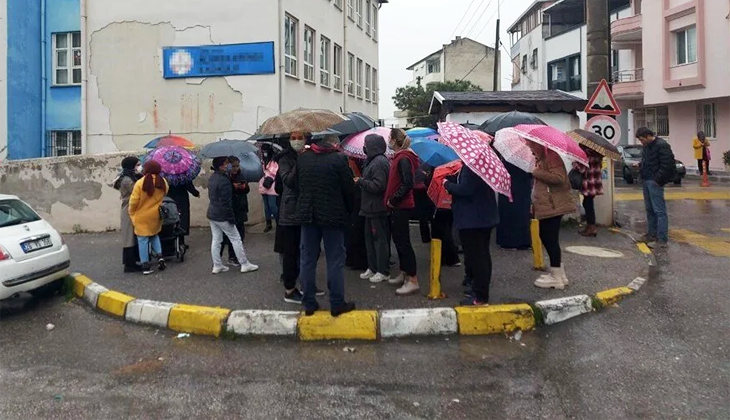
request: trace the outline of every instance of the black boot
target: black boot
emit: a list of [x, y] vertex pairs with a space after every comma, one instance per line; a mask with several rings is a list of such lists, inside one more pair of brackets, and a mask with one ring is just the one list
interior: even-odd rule
[[266, 233], [270, 232], [273, 228], [272, 225], [272, 221], [270, 220], [266, 220], [266, 226], [263, 232]]

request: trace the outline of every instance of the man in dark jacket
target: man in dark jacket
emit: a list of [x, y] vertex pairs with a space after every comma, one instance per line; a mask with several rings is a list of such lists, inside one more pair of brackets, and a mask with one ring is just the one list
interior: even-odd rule
[[674, 178], [676, 169], [675, 159], [670, 146], [664, 139], [657, 137], [649, 128], [641, 127], [636, 132], [636, 136], [643, 145], [642, 156], [640, 167], [640, 175], [643, 181], [643, 191], [645, 207], [647, 215], [647, 232], [639, 241], [647, 243], [651, 247], [666, 248], [668, 240], [668, 218], [664, 193], [664, 185]]
[[211, 253], [213, 261], [213, 274], [218, 274], [230, 270], [221, 261], [221, 245], [224, 235], [228, 237], [234, 249], [237, 260], [241, 265], [240, 272], [245, 273], [258, 270], [259, 267], [249, 262], [246, 257], [242, 241], [239, 233], [235, 226], [236, 220], [233, 203], [233, 186], [227, 172], [229, 160], [227, 157], [218, 157], [213, 160], [213, 173], [210, 178], [208, 187], [210, 204], [206, 213], [210, 223], [212, 238]]
[[311, 315], [320, 308], [316, 298], [315, 274], [320, 245], [323, 240], [327, 267], [327, 280], [330, 293], [330, 310], [333, 317], [356, 309], [354, 304], [346, 302], [344, 297], [345, 231], [349, 223], [354, 191], [353, 175], [346, 158], [338, 149], [339, 139], [334, 135], [327, 135], [320, 142], [313, 144], [310, 149], [299, 156], [296, 169], [297, 183], [299, 193], [294, 221], [301, 224], [300, 262], [300, 281], [303, 288], [303, 303], [306, 315]]
[[390, 280], [389, 247], [389, 220], [388, 213], [385, 207], [384, 196], [388, 180], [388, 176], [390, 169], [390, 164], [385, 154], [387, 147], [385, 139], [381, 136], [376, 134], [371, 134], [365, 137], [364, 151], [367, 157], [362, 177], [356, 180], [357, 184], [361, 190], [361, 202], [360, 215], [365, 217], [365, 240], [368, 265], [368, 270], [359, 277], [363, 279], [368, 279], [373, 283], [378, 283]]
[[472, 294], [461, 305], [488, 305], [492, 268], [492, 262], [490, 252], [490, 239], [492, 230], [499, 222], [499, 216], [495, 192], [477, 175], [465, 165], [460, 172], [456, 181], [444, 180], [444, 187], [453, 196], [452, 207], [455, 228], [459, 231], [464, 253], [465, 269], [472, 279]]
[[[229, 157], [230, 167], [229, 177], [231, 181], [233, 189], [232, 201], [233, 205], [235, 220], [235, 224], [236, 228], [239, 233], [242, 243], [245, 239], [245, 223], [248, 219], [248, 200], [247, 196], [250, 191], [250, 187], [244, 178], [240, 168], [240, 159], [235, 156]], [[239, 266], [240, 264], [237, 259], [232, 245], [227, 235], [222, 242], [221, 256], [226, 246], [228, 246], [228, 261], [230, 265]]]

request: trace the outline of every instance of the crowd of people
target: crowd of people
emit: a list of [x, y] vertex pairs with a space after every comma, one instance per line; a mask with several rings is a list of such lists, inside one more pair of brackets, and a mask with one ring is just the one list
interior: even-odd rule
[[[374, 133], [365, 137], [363, 162], [346, 156], [339, 150], [340, 138], [331, 134], [313, 142], [310, 133], [292, 132], [289, 139], [263, 148], [263, 177], [259, 184], [265, 211], [267, 233], [276, 227], [274, 250], [280, 257], [285, 302], [303, 305], [306, 316], [319, 309], [317, 297], [326, 294], [315, 283], [316, 266], [324, 249], [331, 315], [336, 316], [353, 310], [356, 306], [345, 299], [344, 267], [364, 270], [359, 278], [375, 283], [386, 282], [397, 286], [395, 293], [401, 297], [420, 293], [417, 259], [411, 242], [410, 221], [415, 218], [421, 222], [421, 239], [426, 243], [431, 237], [442, 240], [442, 265], [461, 266], [454, 231], [463, 250], [466, 291], [462, 305], [488, 305], [492, 268], [490, 248], [492, 230], [497, 230], [497, 245], [507, 249], [526, 250], [531, 248], [530, 219], [539, 220], [539, 237], [549, 257], [550, 270], [534, 282], [535, 287], [562, 289], [569, 285], [561, 254], [560, 233], [563, 216], [576, 212], [577, 202], [572, 190], [578, 189], [583, 198], [587, 224], [579, 233], [590, 238], [597, 235], [594, 198], [603, 194], [601, 166], [603, 156], [582, 145], [590, 166], [572, 165], [580, 174], [582, 183], [573, 186], [564, 163], [559, 154], [536, 143], [527, 142], [537, 162], [531, 175], [506, 162], [512, 181], [513, 201], [505, 200], [466, 165], [456, 174], [439, 181], [452, 197], [451, 209], [437, 208], [427, 199], [417, 198], [433, 181], [434, 169], [422, 163], [410, 147], [411, 140], [402, 129], [391, 129], [388, 140]], [[159, 271], [166, 268], [158, 236], [161, 228], [159, 208], [166, 193], [179, 204], [184, 235], [189, 234], [189, 194], [200, 197], [192, 184], [170, 188], [160, 173], [160, 165], [151, 160], [142, 165], [136, 157], [126, 157], [122, 163], [123, 171], [114, 184], [122, 196], [123, 260], [125, 271], [152, 272], [151, 258], [156, 258]], [[213, 159], [207, 216], [211, 230], [212, 274], [219, 274], [236, 265], [244, 273], [259, 269], [247, 259], [243, 244], [250, 188], [242, 177], [237, 157], [221, 157]], [[673, 157], [670, 146], [645, 127], [636, 132], [645, 149], [641, 167], [648, 223], [647, 233], [642, 240], [666, 247], [668, 224], [662, 189], [673, 173]], [[399, 271], [395, 276], [392, 270], [391, 243], [396, 251]], [[395, 152], [391, 159], [385, 156], [388, 147]], [[228, 247], [228, 265], [221, 257]]]

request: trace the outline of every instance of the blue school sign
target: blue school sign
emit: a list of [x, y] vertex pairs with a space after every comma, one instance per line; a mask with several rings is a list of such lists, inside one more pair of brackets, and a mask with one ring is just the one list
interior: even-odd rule
[[179, 78], [214, 77], [237, 75], [250, 75], [271, 74], [275, 73], [274, 42], [255, 43], [176, 47], [163, 47], [164, 73], [164, 79]]

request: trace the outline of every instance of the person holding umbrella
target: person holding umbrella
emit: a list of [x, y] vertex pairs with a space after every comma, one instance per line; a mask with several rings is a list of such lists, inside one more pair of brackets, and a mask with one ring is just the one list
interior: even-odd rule
[[[245, 224], [248, 220], [248, 200], [247, 196], [250, 191], [250, 187], [243, 176], [241, 169], [240, 157], [235, 156], [229, 156], [229, 175], [233, 188], [233, 207], [236, 221], [235, 226], [243, 242], [245, 238]], [[221, 245], [221, 257], [224, 250], [228, 245], [228, 261], [230, 265], [236, 266], [240, 266], [235, 254], [235, 251], [228, 236], [224, 236], [224, 239]]]
[[150, 263], [149, 249], [152, 248], [153, 255], [158, 257], [158, 269], [162, 271], [166, 268], [164, 259], [161, 257], [162, 253], [161, 243], [158, 235], [162, 228], [162, 222], [159, 211], [160, 206], [168, 190], [168, 182], [160, 175], [161, 165], [153, 159], [144, 163], [144, 177], [136, 182], [129, 200], [128, 211], [134, 227], [134, 232], [137, 238], [140, 259], [143, 274], [147, 275], [153, 273]]
[[211, 253], [213, 263], [212, 274], [226, 272], [230, 269], [221, 262], [221, 245], [223, 241], [223, 235], [227, 236], [232, 244], [241, 273], [256, 271], [259, 267], [249, 262], [245, 253], [241, 237], [235, 225], [236, 221], [233, 200], [233, 185], [228, 175], [229, 157], [215, 157], [211, 168], [214, 172], [210, 177], [208, 186], [210, 203], [207, 212], [207, 217], [210, 223], [212, 236]]

